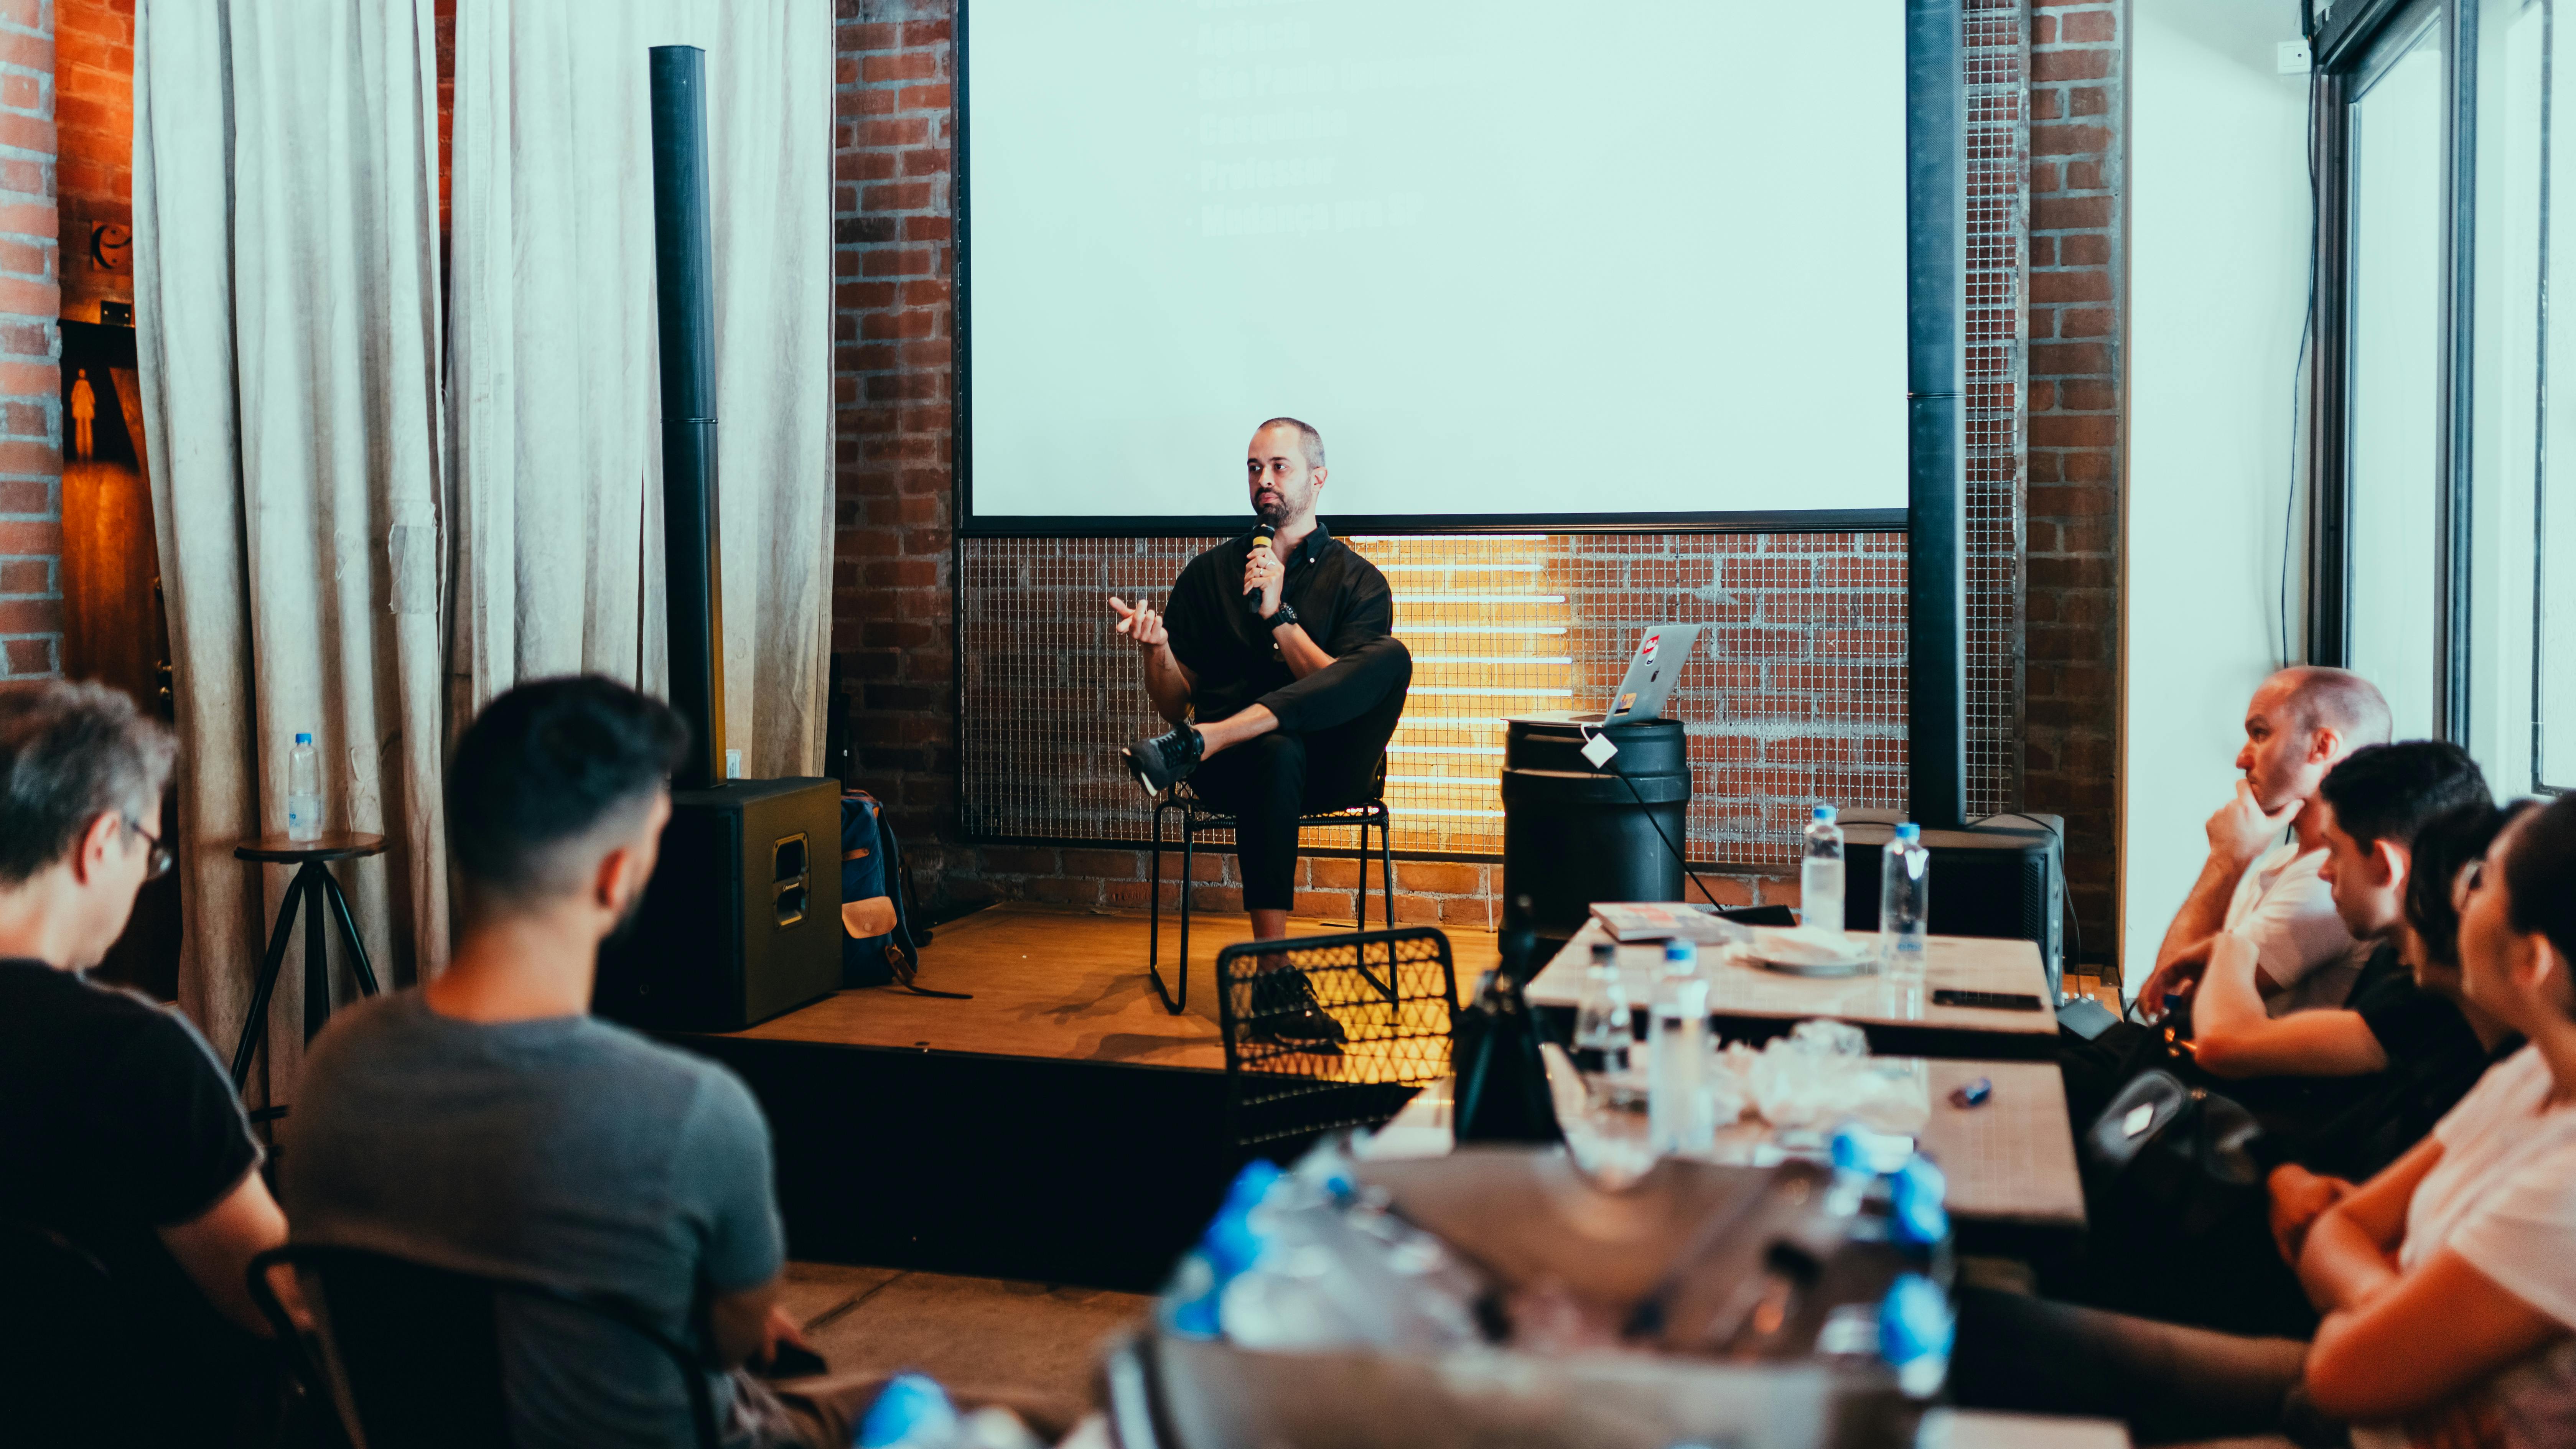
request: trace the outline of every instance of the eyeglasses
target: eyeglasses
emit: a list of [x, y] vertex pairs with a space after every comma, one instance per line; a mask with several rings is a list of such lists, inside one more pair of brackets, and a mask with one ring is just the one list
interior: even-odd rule
[[172, 850], [162, 842], [159, 836], [145, 830], [138, 824], [128, 821], [125, 827], [149, 846], [145, 881], [156, 880], [168, 874], [175, 864], [175, 856]]

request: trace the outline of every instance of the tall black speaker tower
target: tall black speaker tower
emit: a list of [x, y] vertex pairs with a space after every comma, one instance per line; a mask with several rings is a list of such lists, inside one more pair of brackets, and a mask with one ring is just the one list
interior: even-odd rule
[[733, 1031], [826, 994], [840, 986], [839, 783], [823, 777], [728, 781], [726, 766], [721, 561], [718, 521], [716, 369], [704, 51], [665, 45], [650, 50], [650, 74], [670, 701], [692, 730], [692, 747], [673, 782], [673, 818], [662, 836], [660, 859], [634, 927], [602, 950], [594, 1005], [602, 1014], [640, 1026], [683, 1031]]

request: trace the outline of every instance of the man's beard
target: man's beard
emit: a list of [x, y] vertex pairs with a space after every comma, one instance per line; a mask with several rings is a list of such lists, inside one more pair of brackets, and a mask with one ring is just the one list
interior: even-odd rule
[[1268, 501], [1255, 500], [1256, 516], [1261, 522], [1275, 526], [1285, 521], [1290, 515], [1285, 495], [1273, 493], [1268, 496]]

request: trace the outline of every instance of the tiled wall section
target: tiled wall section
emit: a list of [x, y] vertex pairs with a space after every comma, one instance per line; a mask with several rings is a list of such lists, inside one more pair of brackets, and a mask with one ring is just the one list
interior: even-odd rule
[[62, 653], [60, 387], [55, 325], [62, 298], [57, 265], [58, 217], [55, 201], [54, 44], [52, 8], [45, 0], [7, 0], [0, 4], [0, 678], [56, 674]]

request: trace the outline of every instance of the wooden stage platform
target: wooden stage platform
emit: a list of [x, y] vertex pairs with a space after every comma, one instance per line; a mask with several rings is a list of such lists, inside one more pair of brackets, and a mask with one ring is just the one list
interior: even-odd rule
[[[736, 1034], [673, 1036], [673, 1042], [725, 1062], [748, 1080], [772, 1123], [782, 1208], [794, 1257], [1150, 1291], [1198, 1234], [1242, 1160], [1225, 1137], [1224, 1080], [1213, 980], [1217, 950], [1246, 933], [1241, 916], [1197, 915], [1187, 1012], [1166, 1015], [1146, 980], [1147, 918], [1142, 914], [1005, 902], [938, 928], [921, 961], [920, 986], [974, 994], [968, 1001], [923, 997], [892, 986], [846, 991]], [[1497, 957], [1492, 932], [1448, 929], [1462, 996]], [[1292, 935], [1348, 931], [1351, 923], [1298, 919]], [[1171, 981], [1177, 922], [1166, 919], [1164, 977]]]

